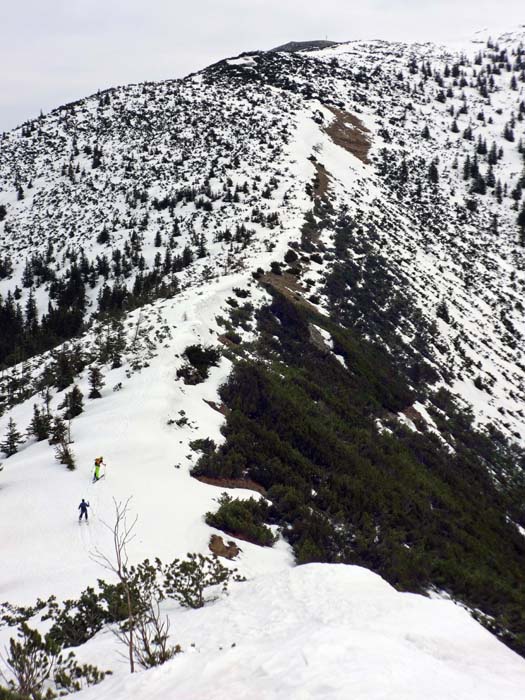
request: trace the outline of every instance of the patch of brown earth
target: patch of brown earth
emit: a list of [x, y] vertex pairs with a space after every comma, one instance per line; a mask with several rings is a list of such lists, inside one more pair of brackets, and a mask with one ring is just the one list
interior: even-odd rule
[[230, 560], [234, 559], [242, 550], [233, 541], [229, 541], [225, 544], [222, 537], [214, 534], [210, 536], [209, 548], [212, 553]]
[[334, 143], [351, 153], [365, 164], [369, 164], [368, 154], [371, 146], [371, 142], [367, 136], [370, 132], [356, 116], [335, 107], [329, 107], [330, 111], [334, 114], [335, 120], [324, 130]]
[[217, 477], [211, 477], [203, 475], [198, 475], [193, 477], [203, 483], [214, 486], [233, 489], [240, 488], [254, 491], [266, 497], [266, 490], [259, 484], [251, 480], [246, 479], [233, 479]]
[[401, 412], [407, 418], [412, 421], [418, 430], [425, 431], [427, 428], [427, 424], [421, 413], [416, 410], [412, 405]]
[[330, 177], [328, 172], [323, 164], [316, 161], [314, 161], [314, 165], [316, 172], [314, 183], [314, 196], [322, 200], [323, 202], [328, 203], [329, 199], [327, 195], [330, 181]]
[[218, 335], [218, 341], [227, 347], [232, 349], [236, 349], [238, 348], [238, 344], [234, 342], [230, 339], [224, 335], [220, 335], [219, 337]]
[[280, 275], [268, 272], [261, 276], [260, 281], [263, 284], [274, 288], [294, 303], [315, 311], [317, 308], [303, 297], [309, 293], [299, 282], [296, 276], [286, 272]]
[[222, 403], [220, 404], [211, 400], [203, 399], [204, 402], [208, 405], [214, 410], [220, 413], [225, 416], [229, 416], [230, 411], [226, 405]]

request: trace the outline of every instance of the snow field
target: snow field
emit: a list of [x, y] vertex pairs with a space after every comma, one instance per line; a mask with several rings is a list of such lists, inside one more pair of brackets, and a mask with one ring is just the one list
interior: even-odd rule
[[[162, 667], [130, 676], [122, 662], [114, 677], [77, 695], [81, 700], [160, 700], [170, 696], [183, 700], [243, 700], [250, 698], [261, 700], [422, 700], [519, 700], [525, 683], [525, 666], [522, 659], [501, 644], [453, 602], [397, 592], [380, 577], [357, 566], [311, 564], [263, 576], [249, 582], [234, 585], [229, 596], [197, 611], [169, 610], [173, 643], [180, 643], [186, 651]], [[83, 651], [86, 661], [100, 659], [110, 642], [106, 632], [88, 643]]]

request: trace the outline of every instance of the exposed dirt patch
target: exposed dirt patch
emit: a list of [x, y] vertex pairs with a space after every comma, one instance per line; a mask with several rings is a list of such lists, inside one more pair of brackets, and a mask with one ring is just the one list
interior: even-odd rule
[[426, 431], [427, 427], [427, 424], [421, 413], [416, 410], [412, 405], [402, 411], [403, 415], [407, 418], [412, 421], [418, 430]]
[[266, 547], [272, 545], [266, 545], [262, 544], [254, 538], [249, 537], [244, 534], [222, 528], [218, 528], [226, 534], [237, 539], [254, 544], [260, 546]]
[[272, 287], [281, 293], [293, 302], [315, 311], [316, 309], [315, 305], [311, 303], [304, 298], [309, 292], [300, 284], [296, 276], [285, 272], [281, 275], [277, 275], [273, 273], [266, 273], [260, 278], [260, 282], [264, 285]]
[[212, 553], [230, 560], [235, 558], [242, 550], [233, 541], [229, 541], [225, 545], [223, 538], [214, 534], [210, 536], [209, 548]]
[[324, 355], [330, 355], [331, 349], [327, 342], [321, 333], [315, 325], [311, 323], [308, 324], [310, 339], [314, 346], [318, 348]]
[[335, 120], [324, 130], [335, 144], [343, 148], [351, 153], [365, 164], [369, 164], [368, 154], [371, 146], [368, 136], [370, 132], [356, 116], [334, 107], [329, 107], [330, 111], [334, 114]]
[[238, 344], [235, 343], [230, 339], [224, 335], [220, 335], [217, 339], [221, 343], [227, 347], [233, 349], [238, 349]]
[[223, 403], [219, 404], [216, 402], [210, 400], [204, 399], [202, 400], [214, 410], [220, 413], [225, 416], [227, 416], [230, 412], [227, 406], [226, 407]]
[[329, 203], [329, 199], [327, 195], [330, 182], [330, 177], [328, 172], [323, 164], [316, 161], [314, 161], [314, 166], [316, 170], [316, 174], [314, 182], [314, 196], [319, 199], [320, 199], [325, 203]]
[[[259, 484], [251, 480], [237, 479], [231, 479], [198, 475], [193, 477], [194, 478], [203, 483], [214, 486], [233, 489], [240, 488], [254, 491], [266, 497], [266, 490]], [[231, 533], [229, 533], [233, 536], [238, 536]]]

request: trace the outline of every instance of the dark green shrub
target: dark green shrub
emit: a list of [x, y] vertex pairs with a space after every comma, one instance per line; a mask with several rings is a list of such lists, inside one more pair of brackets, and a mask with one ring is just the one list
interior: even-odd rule
[[188, 363], [177, 371], [177, 378], [183, 378], [187, 384], [196, 384], [208, 378], [210, 367], [218, 365], [221, 357], [220, 350], [213, 347], [196, 344], [187, 347], [183, 353]]
[[192, 450], [196, 451], [200, 451], [205, 454], [209, 454], [214, 452], [216, 448], [216, 444], [212, 439], [208, 438], [200, 439], [190, 441], [189, 446]]
[[244, 299], [250, 296], [250, 291], [245, 289], [239, 288], [233, 288], [233, 291], [237, 297]]
[[209, 598], [205, 599], [205, 592], [209, 587], [221, 585], [221, 591], [226, 592], [230, 580], [242, 580], [236, 575], [237, 569], [232, 570], [222, 565], [216, 556], [208, 557], [194, 553], [188, 554], [185, 560], [176, 559], [170, 564], [165, 566], [163, 570], [163, 589], [166, 597], [176, 599], [183, 607], [198, 608], [203, 607]]
[[[73, 652], [65, 655], [61, 646], [48, 635], [43, 637], [38, 631], [29, 627], [26, 623], [22, 623], [18, 629], [17, 640], [11, 637], [5, 662], [14, 678], [10, 682], [10, 690], [33, 700], [56, 697], [56, 694], [63, 695], [79, 691], [84, 687], [99, 683], [109, 671], [102, 672], [92, 665], [79, 665]], [[44, 695], [43, 690], [46, 685], [53, 687]]]
[[27, 696], [23, 696], [10, 690], [6, 688], [0, 687], [0, 700], [29, 700]]
[[265, 500], [250, 498], [246, 500], [233, 499], [224, 492], [219, 500], [219, 508], [215, 513], [207, 512], [206, 517], [206, 523], [229, 534], [262, 546], [270, 546], [274, 544], [277, 538], [268, 527], [264, 524], [264, 520], [268, 517], [269, 507]]
[[251, 321], [253, 317], [254, 308], [252, 304], [247, 302], [238, 308], [232, 308], [230, 311], [230, 320], [233, 326], [236, 327], [240, 326], [247, 331], [251, 330]]
[[228, 332], [224, 333], [224, 337], [228, 339], [231, 342], [237, 345], [241, 343], [242, 342], [242, 338], [237, 332], [233, 331], [226, 331]]

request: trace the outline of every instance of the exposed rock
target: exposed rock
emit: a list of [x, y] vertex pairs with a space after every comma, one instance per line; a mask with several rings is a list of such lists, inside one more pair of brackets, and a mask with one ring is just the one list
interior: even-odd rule
[[210, 536], [209, 549], [213, 554], [232, 560], [240, 553], [241, 549], [233, 541], [229, 541], [225, 545], [223, 538], [220, 536], [214, 534]]

